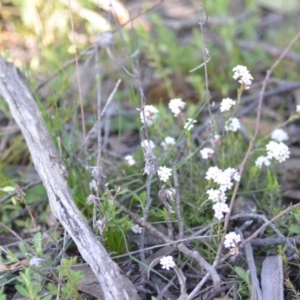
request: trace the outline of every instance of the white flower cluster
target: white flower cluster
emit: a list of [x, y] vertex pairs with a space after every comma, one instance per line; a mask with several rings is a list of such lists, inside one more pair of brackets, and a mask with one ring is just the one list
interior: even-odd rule
[[166, 151], [172, 147], [174, 144], [175, 146], [175, 142], [176, 142], [174, 137], [169, 137], [169, 136], [165, 138], [164, 141], [160, 142], [162, 143], [160, 144], [164, 151]]
[[164, 166], [162, 166], [158, 168], [157, 172], [160, 180], [164, 182], [167, 182], [169, 178], [172, 174], [172, 169], [169, 168]]
[[172, 256], [165, 256], [160, 259], [160, 264], [161, 264], [163, 269], [169, 270], [170, 268], [174, 268], [176, 265]]
[[42, 264], [46, 262], [45, 260], [36, 256], [34, 256], [30, 259], [29, 264], [31, 266], [39, 267]]
[[296, 105], [296, 113], [300, 114], [300, 105]]
[[229, 212], [229, 206], [225, 203], [227, 199], [225, 192], [233, 187], [233, 181], [240, 181], [240, 176], [237, 170], [233, 168], [229, 168], [222, 170], [215, 166], [216, 167], [210, 167], [206, 173], [206, 179], [214, 182], [219, 185], [219, 189], [211, 189], [206, 192], [208, 195], [208, 199], [214, 202], [213, 209], [215, 212], [214, 216], [219, 220], [223, 218], [223, 213]]
[[202, 148], [204, 149], [200, 150], [200, 153], [203, 159], [207, 159], [211, 158], [214, 152], [214, 150], [210, 148]]
[[137, 224], [136, 224], [132, 226], [131, 229], [134, 233], [139, 234], [141, 234], [143, 231], [143, 227], [141, 227]]
[[261, 168], [264, 166], [270, 166], [271, 164], [271, 159], [275, 158], [274, 159], [281, 163], [288, 159], [290, 155], [290, 151], [288, 147], [282, 142], [289, 139], [287, 132], [281, 129], [276, 129], [271, 133], [271, 137], [274, 141], [270, 141], [266, 146], [267, 156], [261, 156], [256, 159], [255, 164], [257, 167]]
[[280, 142], [287, 141], [289, 138], [288, 134], [287, 133], [287, 132], [282, 129], [278, 129], [280, 128], [276, 129], [271, 133], [271, 139], [275, 141]]
[[227, 248], [233, 248], [237, 247], [238, 243], [241, 242], [241, 238], [239, 234], [236, 234], [235, 232], [231, 232], [225, 235], [224, 246]]
[[189, 131], [194, 127], [194, 123], [198, 122], [197, 121], [191, 118], [187, 118], [187, 120], [184, 126], [184, 130], [185, 128], [188, 132]]
[[268, 157], [264, 156], [260, 156], [256, 159], [255, 164], [256, 166], [260, 168], [262, 168], [264, 166], [270, 166], [271, 164], [271, 162]]
[[158, 113], [158, 110], [152, 105], [146, 105], [140, 112], [141, 121], [142, 123], [146, 123], [149, 126], [151, 126]]
[[236, 105], [236, 101], [235, 101], [230, 98], [225, 98], [221, 101], [220, 106], [220, 110], [222, 113], [225, 112], [230, 111], [231, 107], [235, 105]]
[[170, 109], [176, 118], [177, 117], [181, 115], [184, 108], [186, 104], [182, 99], [174, 99], [170, 100], [170, 101], [168, 105]]
[[249, 71], [248, 71], [247, 67], [240, 65], [238, 65], [232, 69], [234, 73], [233, 78], [239, 82], [245, 90], [249, 89], [252, 83], [253, 78]]
[[227, 131], [231, 131], [236, 132], [239, 128], [240, 130], [241, 125], [239, 119], [235, 118], [231, 118], [227, 120], [225, 124], [224, 129]]
[[132, 166], [136, 164], [136, 162], [133, 157], [132, 155], [126, 155], [124, 158], [124, 159], [130, 167], [131, 166]]
[[280, 142], [270, 141], [266, 146], [267, 153], [267, 157], [270, 159], [274, 158], [274, 159], [278, 160], [279, 163], [283, 162], [289, 158], [290, 154], [289, 148], [284, 143]]
[[151, 140], [143, 140], [141, 143], [142, 148], [146, 151], [148, 152], [149, 151], [155, 148], [155, 145], [153, 141]]

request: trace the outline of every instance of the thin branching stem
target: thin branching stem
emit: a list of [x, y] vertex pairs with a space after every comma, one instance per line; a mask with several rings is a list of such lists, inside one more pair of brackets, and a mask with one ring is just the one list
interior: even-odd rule
[[[75, 55], [76, 70], [78, 89], [79, 96], [81, 115], [81, 121], [83, 137], [84, 139], [86, 135], [86, 130], [85, 119], [83, 102], [82, 95], [81, 87], [81, 83], [79, 69], [79, 61], [77, 51], [76, 39], [74, 26], [72, 13], [71, 8], [71, 2], [72, 1], [68, 0], [68, 5], [70, 16], [70, 20], [72, 29], [74, 46], [75, 52], [74, 51]], [[75, 119], [77, 118], [76, 116]]]
[[[264, 95], [266, 88], [268, 82], [271, 75], [274, 70], [283, 59], [288, 52], [295, 43], [300, 37], [300, 30], [295, 37], [291, 40], [289, 44], [282, 53], [269, 70], [268, 70], [264, 79], [262, 87], [260, 91], [257, 111], [255, 127], [255, 131], [253, 137], [250, 141], [247, 151], [241, 164], [239, 170], [240, 176], [242, 176], [244, 171], [245, 166], [247, 162], [254, 147], [254, 144], [258, 135], [260, 127], [261, 115], [261, 111]], [[225, 217], [224, 228], [224, 232], [226, 233], [229, 223], [231, 213], [237, 193], [239, 188], [240, 182], [236, 182], [233, 193], [231, 199], [229, 209], [229, 213], [227, 213]], [[219, 245], [218, 251], [213, 265], [216, 266], [220, 258], [221, 252], [225, 238], [225, 234], [224, 234]], [[268, 226], [265, 223], [262, 227]], [[281, 212], [278, 216], [282, 214]]]

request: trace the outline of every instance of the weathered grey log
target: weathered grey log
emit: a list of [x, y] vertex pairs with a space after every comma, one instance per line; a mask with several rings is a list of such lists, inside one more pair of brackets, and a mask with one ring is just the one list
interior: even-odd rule
[[264, 300], [262, 294], [262, 292], [260, 288], [259, 283], [257, 276], [256, 267], [253, 254], [253, 250], [251, 245], [250, 243], [246, 243], [245, 246], [245, 253], [249, 270], [250, 273], [251, 283], [253, 287], [253, 299], [258, 300]]
[[80, 253], [85, 261], [90, 265], [98, 280], [105, 300], [132, 300], [139, 299], [136, 289], [129, 279], [122, 275], [118, 266], [110, 257], [102, 244], [98, 241], [74, 203], [66, 181], [66, 170], [59, 153], [54, 145], [43, 121], [38, 107], [32, 95], [19, 72], [14, 66], [0, 57], [0, 94], [8, 104], [12, 115], [21, 130], [31, 154], [34, 165], [46, 189], [51, 207], [53, 213], [70, 235], [76, 244]]
[[270, 256], [265, 259], [262, 266], [261, 281], [263, 297], [263, 300], [284, 300], [284, 291], [283, 287], [284, 285], [283, 266], [281, 257], [278, 255]]

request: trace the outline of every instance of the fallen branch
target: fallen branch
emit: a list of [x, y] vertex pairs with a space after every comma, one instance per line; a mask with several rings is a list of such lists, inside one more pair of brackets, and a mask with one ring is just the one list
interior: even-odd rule
[[46, 189], [48, 196], [52, 212], [60, 222], [75, 242], [82, 257], [91, 267], [100, 285], [103, 295], [103, 299], [108, 300], [139, 299], [136, 289], [129, 279], [122, 275], [118, 266], [110, 257], [103, 246], [97, 239], [86, 222], [74, 203], [66, 181], [67, 175], [66, 169], [61, 159], [60, 154], [54, 145], [43, 121], [38, 107], [18, 70], [11, 64], [0, 57], [0, 94], [8, 104], [12, 115], [21, 130], [31, 154], [34, 165]]

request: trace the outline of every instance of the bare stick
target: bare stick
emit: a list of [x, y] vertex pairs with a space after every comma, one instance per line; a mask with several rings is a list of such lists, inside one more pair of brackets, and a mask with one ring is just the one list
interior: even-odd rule
[[[43, 182], [39, 179], [35, 181], [30, 183], [22, 188], [20, 189], [24, 192], [32, 187], [33, 187], [42, 183]], [[0, 204], [3, 204], [4, 203], [13, 197], [17, 195], [17, 191], [15, 191], [11, 193], [0, 199]]]
[[58, 151], [55, 147], [44, 123], [39, 109], [23, 79], [13, 65], [0, 58], [0, 94], [8, 104], [12, 115], [22, 132], [32, 157], [33, 162], [38, 173], [43, 182], [47, 192], [52, 212], [60, 222], [75, 242], [82, 257], [91, 267], [99, 283], [105, 300], [126, 299], [140, 299], [134, 286], [126, 277], [122, 275], [118, 266], [110, 257], [103, 246], [97, 239], [93, 233], [72, 199], [66, 180], [67, 175], [65, 167]]
[[208, 277], [211, 276], [215, 286], [219, 286], [221, 282], [221, 278], [220, 277], [213, 266], [212, 266], [202, 257], [198, 251], [189, 249], [184, 243], [178, 241], [177, 245], [172, 239], [161, 232], [149, 223], [145, 221], [136, 214], [132, 212], [126, 208], [116, 201], [114, 202], [118, 207], [122, 207], [123, 211], [133, 219], [136, 223], [145, 228], [153, 235], [177, 249], [188, 257], [190, 257], [196, 260], [200, 267], [204, 268], [208, 273]]
[[259, 280], [258, 282], [256, 267], [253, 254], [253, 250], [251, 244], [249, 243], [248, 242], [245, 246], [245, 253], [249, 270], [250, 274], [251, 281], [253, 288], [253, 293], [255, 294], [254, 298], [260, 300], [262, 300], [262, 292], [259, 285]]

